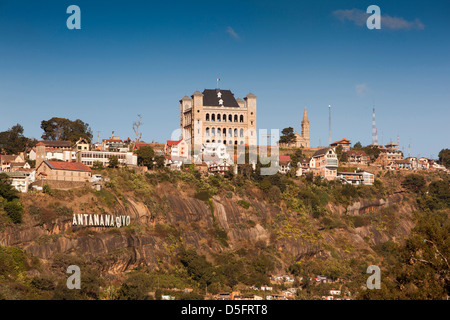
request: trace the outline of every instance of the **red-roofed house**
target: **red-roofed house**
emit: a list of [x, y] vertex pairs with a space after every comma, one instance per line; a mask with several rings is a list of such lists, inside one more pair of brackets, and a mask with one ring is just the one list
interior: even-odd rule
[[37, 167], [36, 172], [37, 178], [43, 180], [61, 181], [84, 182], [89, 182], [91, 177], [91, 169], [87, 166], [81, 163], [77, 162], [73, 162], [51, 161], [45, 160]]
[[186, 140], [180, 139], [182, 140], [167, 140], [165, 147], [165, 151], [166, 155], [170, 155], [172, 157], [184, 158], [187, 159], [188, 157], [189, 151], [188, 144], [184, 141]]
[[351, 164], [360, 164], [367, 165], [370, 159], [370, 157], [366, 155], [365, 151], [361, 150], [351, 150], [347, 152], [348, 158], [348, 162]]
[[333, 142], [330, 146], [334, 148], [338, 146], [342, 146], [342, 151], [345, 152], [349, 151], [350, 150], [351, 142], [346, 138], [344, 138], [338, 141]]
[[279, 158], [279, 167], [278, 172], [285, 174], [290, 171], [291, 167], [291, 160], [290, 156], [282, 155], [280, 155]]

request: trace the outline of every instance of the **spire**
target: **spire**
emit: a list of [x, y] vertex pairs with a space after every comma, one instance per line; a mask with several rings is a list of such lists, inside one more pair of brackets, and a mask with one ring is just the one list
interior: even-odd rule
[[303, 115], [303, 121], [301, 122], [308, 122], [307, 109], [305, 104], [305, 107]]

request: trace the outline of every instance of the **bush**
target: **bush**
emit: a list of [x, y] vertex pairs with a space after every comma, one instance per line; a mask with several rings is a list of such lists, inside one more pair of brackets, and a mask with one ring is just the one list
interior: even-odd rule
[[239, 200], [238, 199], [237, 204], [240, 206], [246, 209], [249, 209], [250, 205], [250, 203], [244, 200]]
[[416, 174], [408, 174], [404, 179], [402, 185], [407, 189], [413, 192], [417, 193], [421, 192], [424, 188], [426, 184], [426, 182], [423, 176]]
[[7, 202], [4, 207], [4, 209], [13, 222], [13, 223], [17, 224], [22, 222], [22, 217], [24, 210], [23, 205], [20, 201], [16, 200], [12, 200], [14, 201]]

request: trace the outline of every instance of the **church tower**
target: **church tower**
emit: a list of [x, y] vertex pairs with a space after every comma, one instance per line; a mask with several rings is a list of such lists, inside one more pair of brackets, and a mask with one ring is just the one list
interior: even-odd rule
[[310, 124], [308, 119], [306, 105], [305, 106], [303, 117], [303, 119], [301, 123], [301, 134], [303, 138], [307, 141], [307, 147], [309, 147], [310, 133]]

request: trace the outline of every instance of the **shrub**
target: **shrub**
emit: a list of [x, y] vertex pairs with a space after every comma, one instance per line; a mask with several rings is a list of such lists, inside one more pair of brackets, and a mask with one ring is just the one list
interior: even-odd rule
[[14, 201], [7, 202], [4, 207], [4, 209], [13, 222], [13, 223], [17, 224], [22, 222], [22, 215], [24, 211], [23, 205], [20, 201], [16, 200], [12, 200]]
[[239, 200], [238, 199], [237, 204], [240, 206], [246, 209], [249, 209], [250, 205], [250, 203], [244, 200]]
[[416, 174], [408, 174], [404, 179], [402, 185], [407, 189], [413, 192], [418, 193], [422, 191], [426, 184], [426, 182], [423, 176]]

